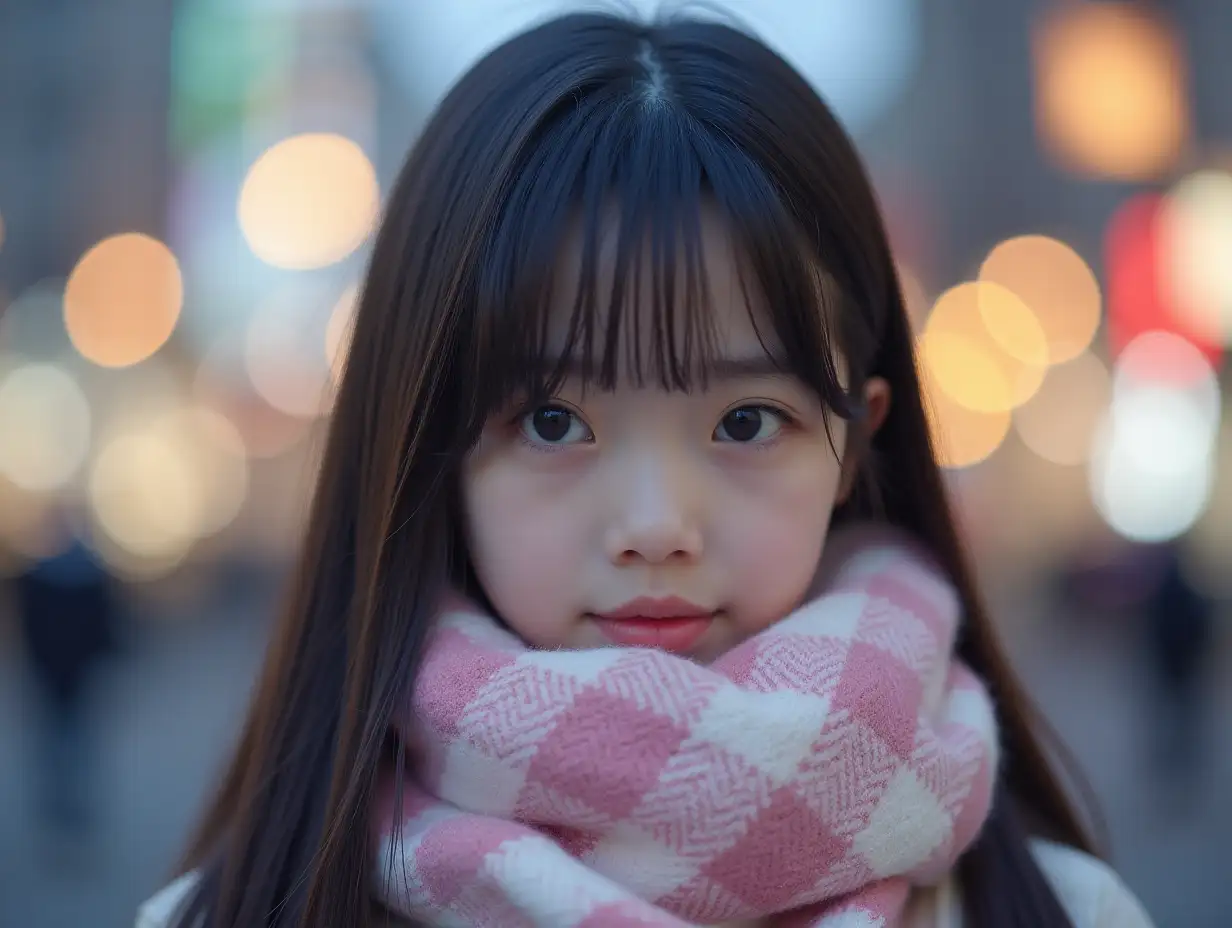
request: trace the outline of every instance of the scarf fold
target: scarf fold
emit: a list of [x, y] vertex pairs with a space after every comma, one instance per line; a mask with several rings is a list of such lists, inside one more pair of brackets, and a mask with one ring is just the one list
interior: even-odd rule
[[[385, 777], [375, 829], [379, 840], [378, 897], [390, 909], [435, 925], [584, 928], [702, 925], [775, 916], [775, 925], [859, 928], [898, 925], [911, 886], [938, 882], [975, 838], [989, 810], [997, 757], [994, 709], [981, 681], [952, 657], [960, 610], [957, 596], [942, 574], [912, 545], [889, 534], [866, 534], [831, 565], [824, 593], [706, 667], [650, 648], [535, 651], [475, 608], [459, 602], [446, 609], [432, 632], [412, 697], [395, 725], [420, 765], [401, 785]], [[395, 821], [392, 797], [398, 791], [403, 801]]]

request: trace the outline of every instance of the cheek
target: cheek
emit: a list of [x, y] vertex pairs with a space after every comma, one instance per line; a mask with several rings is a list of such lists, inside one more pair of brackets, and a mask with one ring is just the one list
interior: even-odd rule
[[827, 449], [825, 454], [794, 461], [757, 480], [749, 480], [730, 497], [742, 502], [729, 508], [722, 529], [723, 561], [733, 581], [733, 613], [743, 635], [755, 634], [785, 616], [802, 601], [815, 574], [837, 494], [840, 468]]
[[569, 597], [569, 587], [561, 583], [561, 577], [573, 576], [582, 546], [577, 539], [578, 519], [571, 516], [567, 497], [536, 480], [527, 478], [524, 470], [496, 465], [470, 471], [464, 476], [463, 491], [470, 553], [477, 577], [499, 615], [528, 642], [539, 647], [560, 647], [571, 626], [574, 605]]

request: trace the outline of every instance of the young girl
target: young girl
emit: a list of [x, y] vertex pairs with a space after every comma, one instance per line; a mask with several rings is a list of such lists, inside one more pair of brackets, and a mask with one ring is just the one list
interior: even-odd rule
[[1148, 920], [1111, 871], [1098, 861], [1047, 760], [964, 558], [930, 443], [907, 318], [875, 199], [850, 140], [808, 84], [768, 48], [728, 26], [684, 19], [649, 26], [603, 15], [573, 15], [544, 24], [492, 51], [449, 94], [423, 134], [392, 193], [366, 281], [298, 572], [234, 760], [175, 882], [143, 908], [141, 925], [313, 928], [413, 924], [519, 926], [886, 925], [1136, 928]]

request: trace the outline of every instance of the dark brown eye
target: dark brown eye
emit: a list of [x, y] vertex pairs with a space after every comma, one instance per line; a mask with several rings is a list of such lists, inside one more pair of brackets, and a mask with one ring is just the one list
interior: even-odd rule
[[524, 434], [530, 441], [540, 444], [571, 444], [588, 441], [593, 438], [588, 427], [575, 413], [561, 406], [545, 405], [530, 412], [522, 420], [521, 427]]
[[782, 427], [784, 417], [774, 410], [764, 406], [744, 406], [732, 410], [724, 415], [714, 433], [715, 440], [727, 442], [746, 443], [768, 440], [776, 435]]

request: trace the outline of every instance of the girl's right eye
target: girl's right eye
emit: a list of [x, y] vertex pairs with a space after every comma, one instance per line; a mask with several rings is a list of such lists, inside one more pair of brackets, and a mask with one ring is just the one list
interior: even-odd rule
[[558, 405], [543, 405], [522, 416], [519, 421], [519, 429], [527, 442], [536, 446], [559, 446], [590, 442], [594, 440], [593, 434], [589, 428], [577, 414], [566, 408]]

